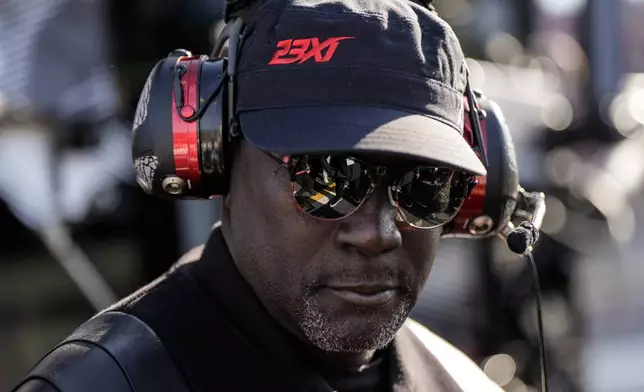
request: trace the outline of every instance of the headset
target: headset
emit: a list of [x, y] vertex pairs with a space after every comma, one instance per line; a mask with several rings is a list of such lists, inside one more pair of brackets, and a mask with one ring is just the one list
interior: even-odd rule
[[[227, 25], [216, 44], [212, 56], [194, 55], [187, 50], [177, 49], [154, 66], [143, 88], [136, 111], [133, 128], [132, 156], [137, 175], [137, 182], [142, 189], [152, 195], [176, 200], [189, 199], [211, 199], [225, 194], [228, 190], [231, 140], [244, 135], [235, 118], [234, 100], [237, 56], [244, 22], [240, 17]], [[498, 235], [505, 237], [513, 228], [512, 220], [531, 218], [542, 194], [525, 192], [519, 185], [515, 151], [509, 130], [499, 106], [479, 92], [469, 90], [464, 97], [466, 104], [464, 137], [487, 163], [487, 176], [477, 176], [475, 185], [456, 218], [443, 228], [442, 236], [474, 239]], [[229, 45], [227, 58], [219, 56], [227, 39]]]
[[[248, 22], [261, 3], [244, 0], [228, 0], [225, 26], [216, 41], [211, 55], [194, 55], [185, 49], [177, 49], [155, 65], [146, 81], [137, 106], [133, 127], [132, 156], [137, 175], [137, 182], [144, 191], [155, 196], [177, 200], [188, 199], [210, 199], [227, 194], [232, 140], [244, 136], [235, 113], [236, 75], [238, 56]], [[442, 237], [478, 239], [497, 235], [507, 240], [515, 228], [515, 221], [526, 220], [534, 226], [531, 239], [525, 240], [528, 229], [525, 229], [518, 245], [510, 248], [523, 255], [536, 241], [545, 210], [545, 195], [539, 192], [526, 192], [519, 184], [515, 151], [510, 132], [500, 107], [481, 93], [472, 89], [469, 82], [463, 98], [465, 102], [464, 137], [487, 166], [487, 176], [477, 176], [476, 183], [457, 216], [443, 228]]]

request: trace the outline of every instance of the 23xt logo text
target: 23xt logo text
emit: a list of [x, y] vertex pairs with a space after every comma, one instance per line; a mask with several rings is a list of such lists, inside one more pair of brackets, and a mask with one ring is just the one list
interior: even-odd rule
[[318, 38], [298, 39], [288, 39], [277, 42], [277, 50], [268, 65], [290, 64], [295, 63], [301, 64], [312, 58], [317, 63], [322, 63], [330, 61], [334, 55], [339, 45], [339, 41], [356, 38], [354, 37], [333, 37], [320, 42]]

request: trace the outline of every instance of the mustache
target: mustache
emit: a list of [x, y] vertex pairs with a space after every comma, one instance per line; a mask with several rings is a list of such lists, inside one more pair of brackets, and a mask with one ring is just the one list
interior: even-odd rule
[[400, 250], [372, 257], [361, 255], [351, 251], [331, 252], [327, 251], [318, 253], [312, 258], [316, 261], [307, 272], [308, 279], [304, 284], [305, 289], [310, 292], [326, 287], [335, 285], [346, 286], [357, 284], [394, 284], [399, 287], [400, 291], [411, 293], [417, 290], [417, 278], [412, 264], [406, 259], [406, 255], [400, 254]]
[[409, 272], [387, 265], [382, 266], [363, 266], [355, 268], [349, 268], [345, 267], [334, 270], [329, 270], [321, 271], [311, 285], [313, 287], [322, 287], [330, 284], [334, 285], [338, 285], [370, 282], [395, 284], [404, 288], [408, 287], [411, 282], [411, 276]]

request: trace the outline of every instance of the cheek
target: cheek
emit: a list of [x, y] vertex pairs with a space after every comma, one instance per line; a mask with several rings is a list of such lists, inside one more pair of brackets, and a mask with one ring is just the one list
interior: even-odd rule
[[416, 282], [421, 291], [428, 277], [432, 267], [439, 243], [440, 235], [440, 230], [411, 230], [402, 232], [403, 240], [403, 246], [411, 263]]
[[262, 206], [259, 208], [263, 217], [265, 226], [272, 229], [272, 236], [275, 240], [275, 245], [285, 249], [292, 249], [286, 252], [290, 254], [302, 252], [306, 247], [306, 241], [314, 236], [309, 235], [315, 226], [315, 221], [304, 214], [297, 205], [292, 194], [292, 186], [283, 169], [280, 174], [272, 176], [271, 181], [265, 186], [265, 193], [262, 197], [263, 201]]
[[244, 200], [236, 205], [244, 221], [241, 226], [248, 228], [239, 240], [244, 242], [244, 248], [254, 248], [247, 256], [250, 260], [260, 284], [275, 288], [281, 287], [282, 295], [297, 296], [312, 279], [310, 266], [322, 243], [326, 242], [324, 236], [329, 236], [332, 229], [325, 227], [324, 223], [311, 218], [302, 213], [296, 205], [292, 193], [292, 188], [287, 174], [282, 170], [276, 174], [270, 173], [263, 184], [254, 186], [244, 190]]

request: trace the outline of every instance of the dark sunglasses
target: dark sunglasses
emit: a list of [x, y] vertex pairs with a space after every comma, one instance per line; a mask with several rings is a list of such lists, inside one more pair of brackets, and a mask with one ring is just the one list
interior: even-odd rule
[[475, 177], [452, 169], [424, 166], [402, 169], [373, 165], [358, 158], [347, 156], [288, 156], [281, 160], [272, 154], [263, 152], [289, 172], [295, 201], [300, 210], [313, 218], [327, 220], [337, 220], [345, 218], [360, 208], [378, 186], [387, 186], [389, 200], [398, 210], [397, 219], [413, 227], [421, 229], [430, 229], [440, 227], [448, 223], [457, 215], [463, 204], [476, 184]]

